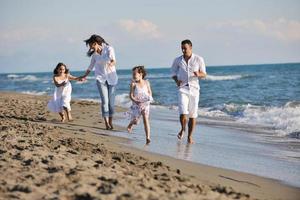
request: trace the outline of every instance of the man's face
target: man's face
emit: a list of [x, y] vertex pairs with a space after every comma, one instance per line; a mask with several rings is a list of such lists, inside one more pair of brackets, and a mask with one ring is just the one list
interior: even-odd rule
[[192, 52], [192, 46], [188, 44], [185, 44], [181, 46], [182, 52], [184, 56], [191, 56]]

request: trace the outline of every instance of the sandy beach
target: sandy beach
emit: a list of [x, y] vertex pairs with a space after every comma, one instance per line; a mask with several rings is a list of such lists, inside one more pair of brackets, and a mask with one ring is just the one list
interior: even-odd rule
[[[71, 103], [74, 121], [60, 124], [58, 114], [47, 112], [46, 105], [50, 97], [29, 95], [9, 92], [0, 92], [0, 129], [1, 133], [0, 160], [0, 199], [63, 199], [67, 200], [78, 199], [159, 199], [300, 199], [300, 189], [285, 185], [277, 181], [257, 176], [194, 163], [152, 153], [120, 144], [125, 138], [110, 136], [111, 132], [106, 130], [103, 122], [99, 115], [99, 104], [93, 102], [76, 100]], [[125, 128], [116, 126], [114, 131], [123, 131], [126, 135]], [[116, 110], [122, 112], [122, 108]]]

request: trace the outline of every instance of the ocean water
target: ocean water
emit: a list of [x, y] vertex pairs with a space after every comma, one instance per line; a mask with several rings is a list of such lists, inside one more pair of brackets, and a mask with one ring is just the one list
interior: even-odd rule
[[[177, 96], [175, 83], [170, 77], [170, 69], [166, 68], [156, 69], [148, 69], [146, 78], [150, 81], [153, 93], [154, 102], [151, 106], [150, 117], [152, 143], [148, 146], [144, 146], [145, 138], [142, 123], [134, 128], [133, 134], [122, 132], [112, 132], [111, 134], [128, 138], [128, 142], [125, 144], [150, 151], [190, 161], [258, 175], [278, 180], [295, 186], [300, 187], [300, 63], [288, 64], [249, 65], [233, 66], [207, 67], [208, 77], [200, 82], [201, 86], [199, 108], [199, 116], [194, 134], [195, 144], [189, 146], [186, 142], [186, 137], [181, 141], [177, 141], [176, 135], [180, 127], [177, 110]], [[51, 96], [54, 90], [51, 72], [43, 73], [18, 73], [0, 74], [0, 91], [15, 91], [23, 93], [39, 95], [47, 94]], [[73, 91], [72, 98], [100, 101], [92, 72], [85, 83], [72, 82]], [[129, 109], [131, 103], [128, 95], [131, 78], [131, 70], [118, 70], [119, 82], [117, 89], [116, 104]], [[115, 123], [124, 126], [128, 125], [128, 120], [123, 113], [119, 113]], [[71, 75], [81, 76], [84, 72], [73, 72], [71, 68]]]
[[[205, 80], [201, 80], [201, 95], [199, 105], [199, 115], [205, 119], [214, 120], [215, 124], [227, 125], [241, 127], [249, 127], [267, 131], [281, 139], [300, 139], [300, 63], [294, 64], [279, 64], [257, 65], [228, 66], [216, 67], [207, 67], [208, 76]], [[52, 95], [54, 88], [52, 81], [52, 72], [44, 73], [0, 74], [0, 90], [6, 90], [38, 95], [45, 94]], [[154, 106], [160, 106], [177, 110], [177, 105], [176, 86], [170, 76], [170, 68], [162, 68], [160, 69], [149, 69], [148, 74], [146, 78], [150, 81], [152, 87], [154, 100]], [[93, 74], [92, 72], [86, 83], [72, 82], [73, 90], [72, 97], [79, 99], [91, 99], [99, 101], [99, 95], [95, 85]], [[117, 89], [116, 104], [125, 107], [129, 107], [131, 103], [128, 95], [131, 78], [131, 70], [118, 70], [119, 82]], [[71, 73], [76, 76], [82, 75], [84, 72], [72, 72], [71, 68]]]

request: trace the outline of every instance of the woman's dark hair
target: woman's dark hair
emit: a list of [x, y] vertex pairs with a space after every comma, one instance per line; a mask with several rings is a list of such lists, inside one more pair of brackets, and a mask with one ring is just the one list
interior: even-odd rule
[[[91, 35], [89, 39], [84, 40], [84, 41], [86, 44], [87, 47], [90, 44], [92, 44], [96, 42], [97, 44], [102, 45], [102, 43], [107, 44], [105, 45], [109, 45], [101, 36], [94, 34], [92, 35]], [[88, 50], [87, 54], [89, 57], [94, 53], [94, 50], [89, 49], [89, 52]]]
[[68, 74], [69, 73], [69, 69], [67, 68], [65, 64], [60, 62], [61, 63], [58, 63], [53, 72], [55, 75], [58, 75], [58, 71], [61, 66], [64, 66], [65, 68], [65, 73]]
[[138, 70], [138, 73], [142, 73], [142, 78], [144, 79], [146, 77], [147, 73], [144, 67], [145, 66], [136, 66], [131, 70], [133, 71]]
[[188, 39], [184, 40], [181, 42], [181, 45], [187, 44], [191, 46], [192, 46], [192, 42]]

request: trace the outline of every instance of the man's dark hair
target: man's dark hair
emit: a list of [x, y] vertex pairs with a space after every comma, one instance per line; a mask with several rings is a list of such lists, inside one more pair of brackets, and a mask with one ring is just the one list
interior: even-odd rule
[[181, 42], [181, 45], [183, 45], [187, 44], [191, 46], [192, 46], [192, 42], [188, 39], [184, 40]]

